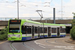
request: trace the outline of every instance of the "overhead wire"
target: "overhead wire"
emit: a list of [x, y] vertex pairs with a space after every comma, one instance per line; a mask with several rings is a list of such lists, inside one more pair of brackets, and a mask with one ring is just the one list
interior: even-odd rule
[[[34, 4], [35, 8], [35, 9], [39, 7], [39, 5], [37, 5], [38, 3], [41, 4], [49, 3], [49, 4], [53, 1], [51, 0], [51, 2], [30, 2], [33, 3], [37, 3], [35, 6]], [[7, 0], [1, 0], [2, 2], [7, 3], [16, 3], [18, 1], [10, 2]], [[25, 7], [30, 8], [32, 7], [29, 7], [19, 1], [20, 5], [20, 7]], [[46, 12], [48, 13], [50, 12], [44, 11], [42, 12]], [[32, 8], [31, 11], [33, 11]], [[50, 7], [49, 5], [48, 7]]]

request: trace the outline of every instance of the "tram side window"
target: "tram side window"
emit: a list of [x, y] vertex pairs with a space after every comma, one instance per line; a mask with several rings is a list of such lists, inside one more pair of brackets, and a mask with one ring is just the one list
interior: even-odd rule
[[22, 34], [31, 34], [31, 26], [22, 26]]
[[27, 26], [26, 28], [27, 32], [27, 34], [31, 34], [31, 26]]
[[42, 28], [40, 26], [39, 30], [40, 34], [42, 32]]
[[65, 33], [65, 31], [66, 33], [65, 28], [60, 28], [60, 32], [63, 33]]
[[22, 34], [26, 34], [26, 26], [22, 26], [22, 31], [21, 29]]
[[52, 28], [52, 33], [56, 33], [56, 28]]
[[40, 33], [40, 27], [38, 25], [38, 31], [36, 32]]
[[35, 33], [37, 33], [37, 27], [35, 27]]
[[47, 28], [44, 28], [44, 33], [47, 33]]
[[43, 33], [43, 27], [40, 27], [40, 33]]

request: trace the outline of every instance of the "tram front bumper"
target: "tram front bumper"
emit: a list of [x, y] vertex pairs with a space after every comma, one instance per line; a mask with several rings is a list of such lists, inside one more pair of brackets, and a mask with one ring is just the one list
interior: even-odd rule
[[20, 37], [8, 37], [8, 41], [21, 41], [22, 38]]

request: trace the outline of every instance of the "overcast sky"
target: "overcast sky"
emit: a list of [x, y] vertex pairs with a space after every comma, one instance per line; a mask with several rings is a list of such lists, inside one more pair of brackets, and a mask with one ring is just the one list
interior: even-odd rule
[[[65, 17], [72, 17], [73, 16], [72, 12], [75, 12], [75, 0], [24, 0], [19, 0], [19, 4], [21, 4], [19, 6], [20, 10], [19, 8], [20, 12], [19, 10], [20, 14], [19, 12], [20, 17], [38, 17], [39, 16], [37, 12], [35, 11], [38, 10], [43, 10], [43, 12], [42, 12], [44, 17], [52, 17], [53, 15], [53, 9], [55, 6], [56, 10], [56, 17], [61, 17], [61, 1], [62, 1], [62, 6], [63, 4], [62, 8], [63, 12], [62, 10], [63, 14], [62, 12], [64, 18]], [[0, 17], [17, 17], [17, 4], [16, 1], [18, 0], [0, 0]]]

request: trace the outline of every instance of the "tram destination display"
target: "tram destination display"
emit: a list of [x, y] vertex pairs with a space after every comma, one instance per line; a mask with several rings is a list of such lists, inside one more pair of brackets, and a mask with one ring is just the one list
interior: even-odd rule
[[10, 24], [20, 24], [21, 22], [21, 20], [10, 20]]

